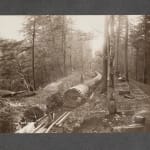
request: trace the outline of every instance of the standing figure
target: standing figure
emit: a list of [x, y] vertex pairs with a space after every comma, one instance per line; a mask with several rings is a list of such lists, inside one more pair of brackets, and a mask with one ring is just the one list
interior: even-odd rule
[[63, 105], [63, 100], [61, 94], [60, 93], [56, 93], [52, 95], [53, 96], [47, 97], [46, 102], [47, 109], [46, 112], [47, 113], [49, 118], [49, 122], [52, 122], [55, 118], [55, 113], [59, 111], [60, 107], [61, 109]]

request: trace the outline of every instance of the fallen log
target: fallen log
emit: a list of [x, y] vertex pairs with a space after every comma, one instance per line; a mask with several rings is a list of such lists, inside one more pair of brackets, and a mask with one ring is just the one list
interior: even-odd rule
[[20, 96], [25, 97], [31, 97], [36, 95], [36, 92], [30, 91], [26, 91], [28, 92], [25, 92]]
[[69, 89], [64, 93], [63, 100], [63, 106], [67, 108], [74, 108], [78, 106], [80, 104], [85, 101], [86, 97], [87, 97], [89, 92], [89, 88], [88, 86], [83, 84], [79, 84], [79, 85], [73, 87]]
[[26, 91], [20, 91], [16, 92], [7, 90], [0, 90], [0, 96], [3, 97], [9, 97], [14, 96], [18, 94], [24, 93]]
[[96, 73], [96, 77], [95, 77], [92, 79], [86, 81], [83, 83], [89, 87], [89, 88], [93, 88], [93, 86], [95, 86], [100, 83], [101, 79], [102, 79], [102, 75], [98, 72], [94, 72]]
[[86, 81], [82, 84], [77, 85], [70, 88], [64, 93], [63, 98], [63, 104], [64, 102], [63, 106], [66, 108], [72, 109], [76, 107], [77, 107], [85, 102], [88, 96], [92, 94], [95, 89], [100, 82], [102, 78], [102, 75], [100, 73], [96, 72], [97, 75], [94, 78], [87, 81]]

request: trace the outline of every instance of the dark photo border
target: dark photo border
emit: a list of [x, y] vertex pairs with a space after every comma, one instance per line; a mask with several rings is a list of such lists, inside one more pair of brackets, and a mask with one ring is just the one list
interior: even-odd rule
[[0, 3], [0, 14], [13, 14], [11, 15], [18, 14], [20, 15], [25, 14], [30, 14], [28, 15], [35, 14], [92, 14], [141, 14], [149, 14], [150, 12], [150, 1], [148, 0], [1, 0]]
[[[138, 134], [125, 134], [120, 134], [31, 134], [0, 134], [0, 150], [150, 150], [150, 134], [146, 133]], [[27, 15], [58, 14], [69, 14], [67, 15], [74, 14], [96, 15], [117, 14], [150, 14], [150, 0], [0, 0], [0, 15]]]

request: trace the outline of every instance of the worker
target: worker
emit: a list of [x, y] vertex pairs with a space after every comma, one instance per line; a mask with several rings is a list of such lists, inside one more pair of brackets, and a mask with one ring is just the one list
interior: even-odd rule
[[55, 114], [61, 107], [62, 109], [63, 103], [62, 97], [60, 93], [54, 93], [56, 94], [51, 95], [53, 96], [47, 97], [46, 102], [46, 106], [47, 108], [46, 113], [47, 113], [49, 118], [49, 122], [50, 122], [54, 121], [55, 117]]

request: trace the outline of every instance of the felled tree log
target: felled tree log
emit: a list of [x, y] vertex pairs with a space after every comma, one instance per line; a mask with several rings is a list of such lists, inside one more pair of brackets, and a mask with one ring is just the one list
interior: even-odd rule
[[28, 92], [25, 92], [18, 96], [27, 97], [31, 97], [36, 95], [36, 92], [30, 91], [26, 91]]
[[11, 96], [15, 94], [16, 93], [11, 91], [5, 90], [0, 90], [0, 96], [3, 97]]
[[99, 72], [94, 72], [96, 73], [96, 77], [94, 77], [94, 78], [87, 81], [86, 80], [84, 84], [88, 86], [89, 88], [93, 88], [94, 87], [98, 85], [96, 84], [99, 84], [101, 82], [102, 76]]
[[0, 96], [3, 97], [9, 97], [14, 96], [18, 94], [24, 93], [26, 91], [21, 91], [15, 92], [7, 90], [0, 90]]
[[83, 83], [84, 84], [80, 84], [70, 88], [65, 92], [63, 97], [64, 107], [73, 108], [74, 108], [80, 105], [85, 102], [87, 98], [89, 95], [89, 94], [93, 93], [90, 91], [93, 91], [97, 85], [101, 80], [102, 76], [100, 75], [102, 74], [96, 73], [97, 75], [96, 77]]
[[83, 84], [79, 84], [79, 85], [73, 87], [67, 90], [64, 94], [63, 99], [64, 107], [73, 108], [75, 108], [76, 107], [84, 101], [86, 96], [87, 96], [89, 91], [89, 87], [88, 86]]

